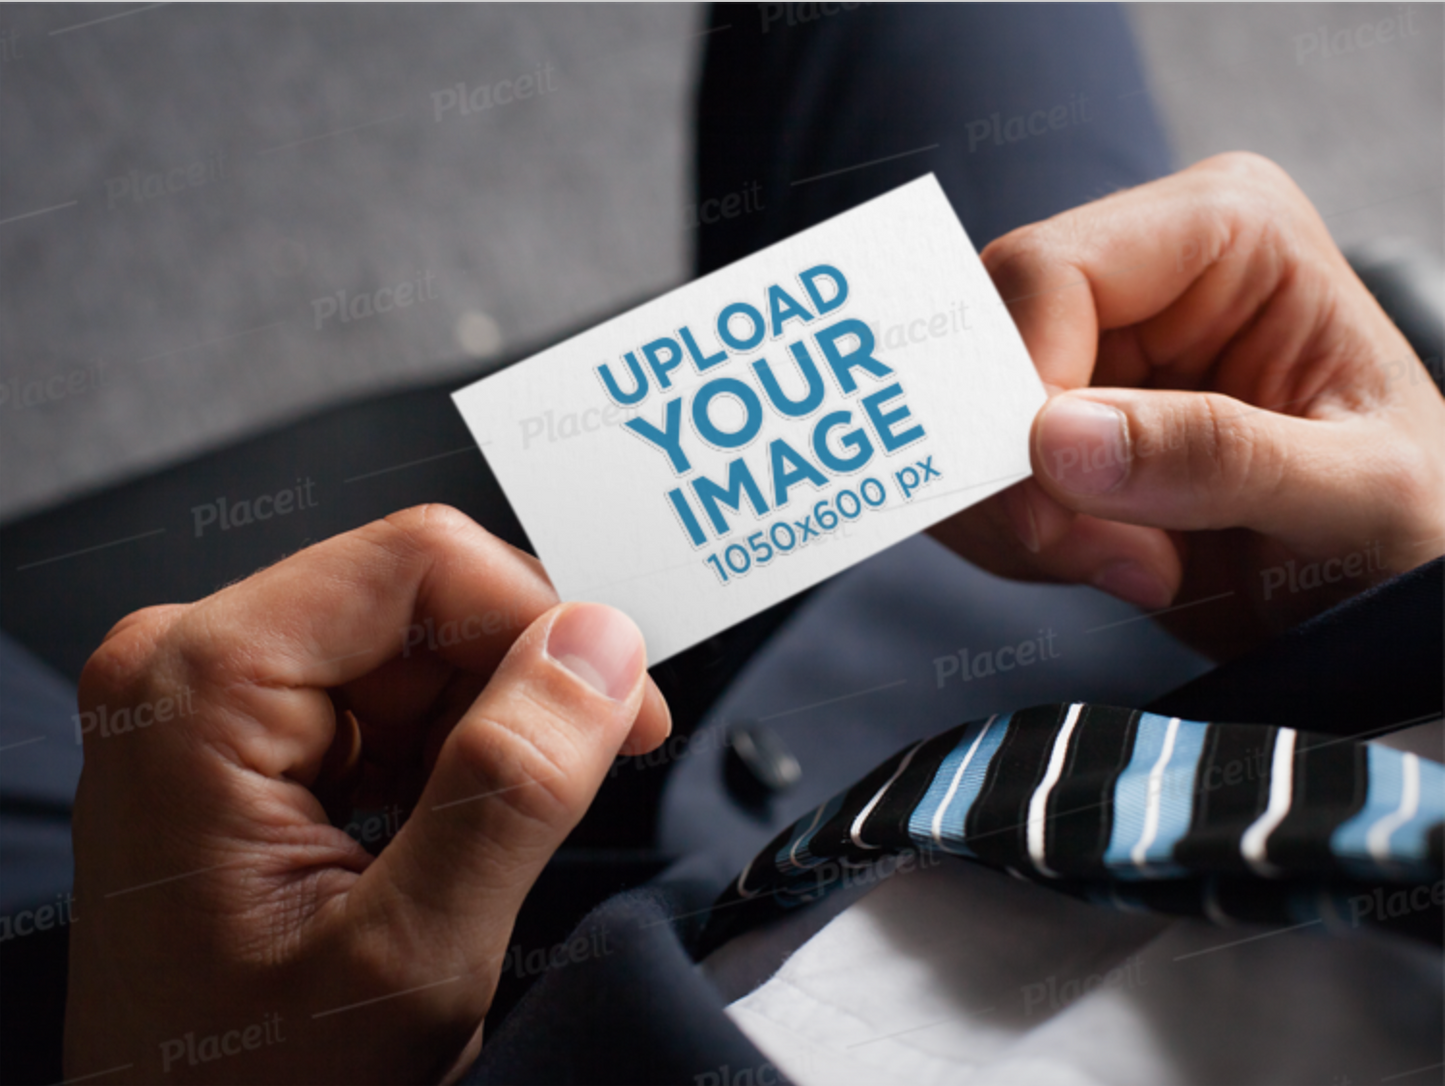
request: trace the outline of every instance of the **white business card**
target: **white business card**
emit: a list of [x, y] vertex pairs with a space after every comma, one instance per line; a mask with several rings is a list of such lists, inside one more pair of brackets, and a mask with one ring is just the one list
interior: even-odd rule
[[455, 393], [454, 399], [563, 599], [601, 601], [628, 612], [645, 634], [651, 663], [659, 662], [1030, 475], [1028, 430], [1046, 396], [1022, 340], [945, 195], [931, 174], [687, 285]]

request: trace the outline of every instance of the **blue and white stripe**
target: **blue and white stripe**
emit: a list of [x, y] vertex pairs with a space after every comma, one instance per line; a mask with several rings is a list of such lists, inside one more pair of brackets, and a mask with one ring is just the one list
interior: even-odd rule
[[1207, 724], [1143, 713], [1139, 718], [1131, 760], [1116, 783], [1111, 837], [1102, 861], [1114, 876], [1125, 879], [1179, 877], [1187, 872], [1171, 862], [1174, 846], [1185, 836], [1191, 822], [1196, 781], [1208, 728]]
[[1420, 759], [1415, 755], [1370, 743], [1367, 747], [1368, 789], [1362, 810], [1336, 828], [1331, 838], [1331, 851], [1358, 877], [1391, 877], [1428, 868], [1427, 833], [1440, 820], [1445, 801], [1445, 765]]
[[981, 791], [991, 762], [1007, 733], [1011, 715], [1000, 718], [996, 714], [983, 722], [969, 725], [956, 746], [942, 762], [923, 798], [909, 818], [909, 835], [916, 843], [961, 855], [974, 856], [974, 851], [967, 846], [965, 830], [968, 814]]

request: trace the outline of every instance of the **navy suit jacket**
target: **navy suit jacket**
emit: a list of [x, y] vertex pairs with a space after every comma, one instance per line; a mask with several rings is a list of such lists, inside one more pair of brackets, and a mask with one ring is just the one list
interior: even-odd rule
[[[678, 864], [645, 887], [612, 897], [588, 916], [573, 936], [594, 945], [605, 931], [611, 952], [546, 972], [486, 1041], [482, 1055], [465, 1081], [475, 1083], [687, 1083], [739, 1086], [787, 1081], [724, 1013], [724, 999], [695, 969], [691, 952], [708, 906], [733, 873], [696, 859]], [[1445, 566], [1439, 558], [1321, 614], [1244, 657], [1209, 672], [1146, 707], [1152, 711], [1190, 719], [1256, 721], [1346, 736], [1370, 736], [1406, 722], [1422, 722], [1441, 716], [1445, 684]]]

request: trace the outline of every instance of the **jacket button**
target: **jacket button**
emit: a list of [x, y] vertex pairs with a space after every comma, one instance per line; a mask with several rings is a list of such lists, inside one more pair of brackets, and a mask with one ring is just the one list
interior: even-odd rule
[[728, 790], [735, 800], [747, 807], [763, 807], [772, 797], [793, 788], [801, 778], [801, 765], [777, 732], [764, 724], [751, 720], [736, 722], [729, 728], [727, 750], [724, 762], [724, 779]]

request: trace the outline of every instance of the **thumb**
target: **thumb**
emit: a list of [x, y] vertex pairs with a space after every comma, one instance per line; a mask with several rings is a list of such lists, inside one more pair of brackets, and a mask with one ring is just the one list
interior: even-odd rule
[[[502, 956], [512, 925], [528, 891], [553, 853], [580, 820], [631, 731], [645, 696], [646, 652], [642, 634], [626, 614], [599, 604], [560, 604], [537, 619], [514, 644], [489, 683], [447, 738], [411, 820], [364, 874], [357, 888], [379, 904], [391, 930], [430, 931], [438, 944], [455, 949], [474, 966]], [[662, 735], [633, 737], [634, 746], [645, 749], [662, 740]]]
[[1377, 499], [1357, 478], [1365, 459], [1348, 423], [1285, 416], [1216, 393], [1092, 388], [1053, 396], [1035, 419], [1032, 446], [1034, 476], [1050, 495], [1071, 510], [1115, 521], [1181, 531], [1245, 528], [1308, 547], [1357, 538], [1378, 523]]

